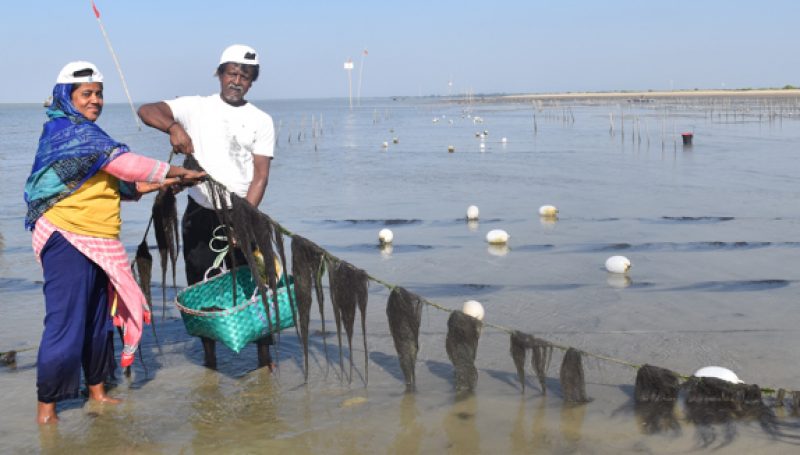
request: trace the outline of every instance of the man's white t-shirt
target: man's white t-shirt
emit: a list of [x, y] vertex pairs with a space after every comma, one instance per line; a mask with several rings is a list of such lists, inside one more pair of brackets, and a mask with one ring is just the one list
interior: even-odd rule
[[[275, 136], [272, 117], [250, 103], [237, 107], [229, 105], [217, 94], [208, 96], [188, 96], [165, 101], [172, 111], [175, 120], [181, 124], [192, 139], [194, 150], [194, 156], [205, 171], [216, 180], [241, 197], [245, 197], [253, 177], [253, 155], [273, 157]], [[189, 188], [189, 195], [199, 204], [212, 210], [211, 197], [207, 183]]]

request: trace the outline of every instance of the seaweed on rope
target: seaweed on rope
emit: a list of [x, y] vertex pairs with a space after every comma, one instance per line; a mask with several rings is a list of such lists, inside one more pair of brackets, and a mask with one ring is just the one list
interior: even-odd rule
[[352, 342], [356, 309], [360, 310], [362, 325], [362, 334], [364, 342], [365, 360], [365, 385], [368, 381], [368, 354], [366, 338], [366, 309], [368, 294], [368, 275], [362, 270], [344, 261], [328, 258], [328, 268], [331, 300], [334, 311], [339, 347], [339, 355], [340, 367], [343, 373], [343, 354], [341, 338], [341, 326], [344, 326], [347, 338], [350, 355], [350, 372], [348, 376], [348, 382], [352, 381], [353, 364], [352, 351]]
[[[583, 378], [576, 376], [584, 374], [581, 363], [584, 356], [629, 367], [637, 371], [644, 366], [613, 357], [578, 349], [539, 338], [524, 332], [488, 322], [482, 322], [480, 327], [487, 327], [508, 333], [511, 338], [511, 356], [524, 392], [525, 356], [527, 351], [531, 350], [531, 365], [544, 394], [546, 390], [545, 383], [546, 373], [554, 348], [566, 353], [571, 350], [568, 366], [561, 365], [564, 372], [561, 376], [562, 384], [574, 380], [569, 386], [571, 392], [567, 398], [571, 401], [581, 402], [587, 400]], [[297, 298], [301, 302], [298, 308], [300, 330], [305, 330], [306, 335], [300, 334], [306, 344], [308, 335], [308, 328], [303, 329], [303, 317], [308, 317], [311, 303], [308, 299], [311, 285], [308, 281], [313, 276], [322, 321], [324, 317], [322, 308], [323, 296], [320, 280], [327, 266], [332, 298], [335, 293], [337, 275], [330, 270], [333, 266], [347, 263], [310, 241], [293, 233], [265, 215], [261, 214], [268, 219], [274, 231], [290, 237], [292, 241], [292, 268], [300, 273], [294, 277], [297, 288], [303, 296]], [[409, 335], [416, 339], [419, 334], [414, 332], [414, 322], [416, 315], [412, 313], [408, 318], [411, 324], [398, 343], [398, 336], [393, 334], [407, 388], [412, 391], [416, 383], [413, 368], [408, 366], [408, 359], [415, 356], [418, 349], [418, 340], [408, 345]], [[389, 316], [389, 308], [398, 306], [395, 290], [403, 288], [370, 275], [364, 271], [365, 279], [381, 285], [392, 291], [387, 302], [387, 315], [393, 320], [399, 320], [398, 315]], [[419, 296], [410, 297], [406, 294], [405, 299], [410, 298], [417, 305], [409, 305], [416, 311], [416, 306], [422, 304], [450, 313], [461, 313], [461, 311], [448, 308]], [[793, 410], [800, 413], [800, 393], [791, 392]], [[682, 381], [688, 380], [689, 376], [672, 373]], [[776, 391], [768, 388], [761, 388], [762, 393], [771, 394]], [[340, 310], [334, 309], [334, 316], [340, 319], [343, 315]], [[347, 308], [347, 318], [355, 316]], [[247, 209], [260, 213], [250, 205]], [[296, 249], [294, 245], [297, 240], [300, 244]], [[306, 380], [308, 373], [306, 357]], [[404, 346], [402, 352], [397, 345]], [[461, 384], [469, 386], [470, 381]], [[394, 323], [390, 321], [390, 331]], [[343, 359], [339, 365], [343, 369]], [[356, 268], [348, 263], [348, 267]], [[395, 307], [391, 313], [397, 312]], [[416, 331], [420, 325], [416, 324]]]
[[152, 210], [152, 217], [155, 236], [160, 258], [162, 285], [162, 319], [166, 318], [166, 279], [168, 267], [168, 261], [172, 268], [172, 287], [176, 290], [176, 277], [177, 247], [179, 240], [179, 228], [177, 216], [177, 207], [175, 194], [173, 188], [169, 187], [159, 191], [155, 198]]
[[[555, 343], [515, 329], [477, 320], [457, 310], [449, 309], [380, 279], [338, 258], [309, 240], [293, 233], [234, 194], [228, 193], [222, 185], [209, 178], [215, 201], [221, 202], [230, 197], [234, 210], [221, 210], [218, 214], [226, 225], [228, 237], [257, 245], [266, 259], [275, 254], [272, 245], [276, 244], [282, 264], [286, 264], [283, 248], [283, 235], [291, 236], [292, 266], [297, 295], [295, 323], [304, 351], [304, 372], [306, 383], [308, 379], [308, 345], [310, 310], [312, 303], [311, 287], [313, 283], [321, 317], [326, 363], [328, 359], [324, 323], [322, 275], [327, 271], [339, 345], [340, 369], [344, 373], [341, 327], [343, 324], [352, 355], [352, 337], [356, 307], [361, 311], [365, 356], [365, 386], [368, 378], [366, 371], [368, 363], [365, 315], [369, 280], [382, 285], [391, 291], [387, 303], [386, 312], [407, 391], [415, 390], [414, 364], [419, 347], [418, 338], [422, 304], [450, 313], [446, 346], [448, 356], [454, 364], [456, 389], [460, 392], [473, 390], [478, 379], [474, 363], [480, 331], [486, 327], [510, 334], [510, 352], [523, 393], [525, 389], [525, 368], [527, 353], [531, 352], [531, 367], [538, 380], [543, 395], [546, 391], [545, 381], [553, 349], [565, 352], [559, 375], [563, 399], [570, 403], [584, 403], [590, 400], [586, 394], [582, 358], [588, 357], [629, 367], [637, 371], [635, 401], [638, 409], [646, 409], [655, 425], [664, 428], [674, 428], [673, 406], [681, 388], [688, 390], [687, 406], [701, 407], [714, 403], [728, 403], [735, 411], [729, 416], [754, 415], [766, 430], [774, 430], [774, 415], [763, 403], [763, 395], [774, 395], [776, 390], [755, 385], [717, 389], [707, 387], [708, 381], [682, 375], [660, 367], [632, 363], [624, 360]], [[794, 414], [800, 413], [800, 391], [779, 390], [776, 406], [782, 406], [787, 394]], [[264, 298], [265, 285], [273, 287], [277, 278], [273, 261], [265, 260], [267, 280], [259, 279], [259, 290]], [[251, 251], [244, 250], [246, 262], [256, 276], [256, 263]], [[200, 168], [187, 157], [186, 168]], [[353, 359], [351, 354], [349, 382], [352, 378]], [[701, 415], [699, 423], [706, 419]]]
[[312, 302], [312, 283], [316, 292], [322, 326], [323, 348], [327, 365], [328, 355], [325, 328], [325, 320], [323, 307], [324, 297], [321, 279], [325, 264], [324, 257], [324, 250], [309, 240], [299, 236], [294, 236], [291, 243], [292, 259], [292, 274], [295, 279], [295, 291], [297, 303], [297, 311], [298, 315], [296, 327], [299, 329], [301, 341], [303, 345], [304, 363], [304, 380], [308, 382], [308, 348], [310, 313]]
[[387, 302], [386, 311], [390, 332], [397, 352], [407, 391], [414, 391], [416, 386], [415, 373], [415, 366], [417, 354], [419, 350], [419, 329], [421, 324], [422, 308], [422, 298], [398, 286], [392, 289]]

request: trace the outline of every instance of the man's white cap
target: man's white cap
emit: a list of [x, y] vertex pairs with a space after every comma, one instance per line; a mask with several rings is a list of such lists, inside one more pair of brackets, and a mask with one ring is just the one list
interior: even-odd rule
[[228, 47], [224, 50], [220, 58], [220, 65], [228, 62], [241, 64], [254, 65], [259, 65], [258, 55], [253, 48], [245, 45], [236, 44]]
[[86, 61], [76, 61], [66, 64], [61, 70], [57, 78], [56, 83], [60, 84], [79, 83], [103, 82], [103, 76], [94, 64]]

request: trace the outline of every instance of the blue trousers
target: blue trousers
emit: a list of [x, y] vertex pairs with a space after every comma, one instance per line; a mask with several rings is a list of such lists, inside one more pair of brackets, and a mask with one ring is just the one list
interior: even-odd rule
[[37, 357], [37, 393], [39, 402], [48, 403], [77, 397], [79, 393], [81, 367], [88, 385], [101, 384], [112, 370], [114, 362], [109, 362], [109, 357], [113, 358], [113, 325], [109, 316], [108, 293], [108, 279], [104, 271], [75, 248], [59, 232], [54, 232], [43, 247], [41, 257], [44, 274], [44, 291], [46, 311], [43, 334]]

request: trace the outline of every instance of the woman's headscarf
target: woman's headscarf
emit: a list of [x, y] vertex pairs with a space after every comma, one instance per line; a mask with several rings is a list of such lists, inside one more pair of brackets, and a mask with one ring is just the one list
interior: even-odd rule
[[[54, 86], [51, 106], [47, 111], [48, 120], [44, 125], [31, 173], [26, 182], [24, 195], [28, 208], [25, 220], [25, 229], [32, 230], [38, 218], [56, 203], [70, 195], [88, 179], [93, 176], [109, 162], [118, 156], [129, 151], [127, 146], [114, 140], [98, 126], [80, 113], [71, 102], [72, 83], [61, 83]], [[124, 185], [121, 181], [120, 189], [124, 196], [131, 196], [132, 190], [131, 185]]]

